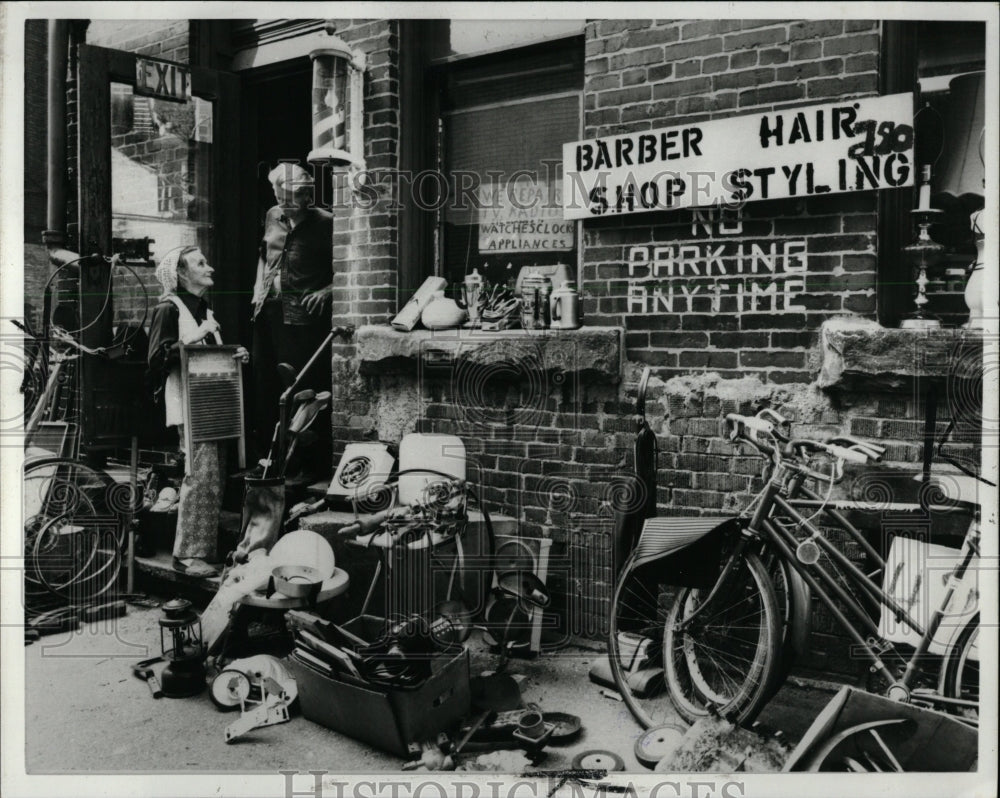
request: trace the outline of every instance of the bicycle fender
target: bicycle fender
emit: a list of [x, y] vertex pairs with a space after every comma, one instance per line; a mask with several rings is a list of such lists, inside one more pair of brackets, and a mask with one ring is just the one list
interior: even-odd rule
[[937, 688], [937, 692], [942, 695], [946, 695], [946, 683], [947, 679], [948, 663], [958, 643], [959, 638], [970, 624], [979, 624], [980, 620], [980, 615], [977, 611], [963, 623], [955, 626], [946, 643], [946, 651], [943, 663], [939, 673]]
[[790, 609], [788, 621], [788, 642], [791, 646], [797, 659], [807, 653], [811, 628], [811, 589], [796, 569], [790, 567], [783, 563], [782, 567], [785, 573], [786, 581], [790, 595]]

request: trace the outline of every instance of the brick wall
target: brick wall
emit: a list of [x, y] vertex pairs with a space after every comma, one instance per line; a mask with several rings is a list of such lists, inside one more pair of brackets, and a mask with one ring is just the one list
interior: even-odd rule
[[[795, 420], [797, 433], [810, 438], [849, 433], [883, 442], [889, 449], [885, 469], [917, 470], [921, 451], [921, 387], [831, 394], [816, 388], [818, 328], [825, 319], [843, 314], [874, 318], [877, 258], [876, 195], [868, 193], [751, 203], [736, 213], [660, 212], [584, 221], [583, 284], [586, 324], [625, 327], [627, 364], [622, 385], [596, 385], [574, 379], [570, 370], [553, 378], [521, 362], [470, 374], [415, 366], [416, 373], [359, 375], [352, 361], [340, 361], [341, 403], [335, 415], [335, 443], [376, 438], [396, 440], [410, 430], [460, 435], [469, 453], [469, 470], [491, 511], [516, 516], [524, 534], [553, 538], [553, 559], [570, 565], [551, 581], [568, 632], [598, 637], [605, 629], [612, 585], [610, 549], [613, 510], [621, 500], [622, 475], [631, 471], [636, 383], [643, 363], [656, 370], [648, 411], [661, 444], [657, 504], [661, 515], [726, 515], [742, 510], [759, 484], [760, 462], [735, 452], [724, 437], [724, 413], [774, 407]], [[586, 30], [585, 138], [614, 134], [876, 94], [880, 26], [874, 21], [613, 21], [591, 21]], [[827, 613], [817, 610], [813, 651], [802, 668], [858, 676], [858, 669]], [[974, 448], [965, 442], [963, 452], [974, 460]], [[857, 489], [852, 477], [841, 489]]]
[[[415, 431], [460, 435], [468, 451], [470, 479], [482, 485], [482, 495], [491, 511], [519, 518], [523, 534], [553, 539], [553, 561], [561, 563], [552, 584], [568, 632], [598, 638], [606, 629], [612, 585], [610, 552], [614, 510], [628, 504], [623, 476], [633, 471], [635, 394], [639, 367], [631, 364], [623, 386], [581, 384], [570, 376], [546, 379], [541, 373], [512, 382], [510, 373], [479, 373], [474, 387], [461, 372], [425, 373], [409, 382], [401, 377], [371, 377], [364, 381], [367, 395], [415, 392]], [[651, 380], [646, 409], [659, 446], [657, 505], [659, 515], [700, 516], [733, 515], [745, 508], [760, 487], [761, 459], [735, 449], [725, 436], [725, 413], [751, 414], [770, 406], [793, 421], [796, 436], [820, 438], [849, 433], [878, 442], [887, 447], [885, 462], [876, 469], [849, 473], [834, 495], [867, 500], [875, 508], [888, 501], [913, 501], [914, 495], [900, 495], [898, 483], [887, 477], [916, 473], [921, 465], [925, 386], [917, 384], [904, 389], [830, 395], [813, 386], [767, 382], [759, 374], [733, 379], [710, 373]], [[805, 670], [859, 677], [859, 663], [850, 659], [846, 642], [826, 610], [817, 604], [812, 652], [799, 666]], [[369, 437], [397, 438], [390, 429], [399, 410], [384, 399], [373, 403], [373, 414], [354, 421], [368, 425]], [[956, 435], [951, 451], [971, 464], [977, 460], [976, 445], [967, 432]], [[908, 522], [877, 512], [868, 518], [873, 543], [878, 541], [880, 521], [900, 532]], [[952, 409], [948, 400], [939, 405], [939, 432], [943, 431]], [[851, 557], [860, 553], [855, 543], [837, 539]]]
[[88, 44], [110, 48], [182, 63], [189, 63], [189, 20], [92, 20], [88, 26], [86, 39]]
[[[876, 225], [874, 192], [747, 204], [739, 214], [660, 212], [586, 221], [584, 244], [585, 311], [589, 322], [626, 326], [629, 358], [654, 365], [664, 377], [698, 371], [715, 371], [728, 376], [761, 371], [771, 382], [809, 382], [807, 350], [822, 319], [841, 313], [875, 315]], [[597, 137], [759, 112], [793, 104], [809, 104], [877, 94], [878, 23], [873, 21], [812, 21], [722, 20], [688, 21], [610, 20], [589, 23], [586, 34], [585, 137]]]
[[337, 22], [337, 35], [366, 54], [367, 64], [364, 89], [364, 151], [367, 170], [372, 173], [366, 183], [351, 195], [341, 194], [341, 200], [335, 208], [334, 259], [334, 284], [336, 299], [333, 308], [334, 324], [380, 322], [396, 310], [396, 267], [398, 256], [398, 217], [386, 209], [394, 195], [395, 180], [387, 173], [398, 166], [400, 96], [399, 91], [399, 23], [395, 20], [351, 20]]
[[[399, 216], [389, 209], [397, 187], [394, 172], [399, 165], [400, 111], [399, 80], [399, 22], [395, 20], [353, 20], [337, 22], [337, 35], [366, 54], [367, 63], [364, 91], [364, 147], [368, 181], [361, 187], [345, 176], [338, 177], [339, 199], [334, 208], [334, 300], [332, 308], [333, 325], [355, 325], [386, 322], [396, 312]], [[353, 361], [355, 350], [351, 343], [333, 343], [333, 400], [332, 425], [335, 456], [347, 442], [363, 440], [368, 434], [375, 396], [364, 388]]]

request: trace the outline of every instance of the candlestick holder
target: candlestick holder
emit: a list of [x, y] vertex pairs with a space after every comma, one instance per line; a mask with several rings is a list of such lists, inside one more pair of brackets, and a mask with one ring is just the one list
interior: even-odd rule
[[930, 207], [930, 194], [931, 166], [924, 164], [921, 171], [921, 183], [918, 196], [918, 207], [910, 212], [918, 227], [917, 239], [903, 250], [906, 259], [911, 263], [916, 287], [916, 294], [914, 299], [915, 309], [901, 324], [902, 329], [940, 329], [941, 321], [929, 315], [926, 309], [927, 301], [928, 272], [942, 260], [945, 248], [930, 238], [929, 227], [940, 220], [944, 215], [943, 211]]
[[915, 309], [901, 324], [902, 329], [940, 329], [941, 321], [929, 315], [926, 309], [927, 300], [928, 272], [941, 261], [946, 248], [932, 240], [929, 234], [929, 227], [943, 216], [943, 211], [932, 208], [912, 210], [919, 231], [915, 241], [903, 250], [907, 259], [912, 265], [917, 291], [914, 299]]

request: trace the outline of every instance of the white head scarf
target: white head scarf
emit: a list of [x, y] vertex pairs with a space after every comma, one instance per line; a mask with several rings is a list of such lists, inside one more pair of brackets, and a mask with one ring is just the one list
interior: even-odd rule
[[199, 248], [194, 245], [187, 245], [176, 247], [165, 254], [156, 268], [155, 273], [156, 278], [163, 288], [162, 297], [176, 292], [178, 285], [178, 265], [182, 254]]

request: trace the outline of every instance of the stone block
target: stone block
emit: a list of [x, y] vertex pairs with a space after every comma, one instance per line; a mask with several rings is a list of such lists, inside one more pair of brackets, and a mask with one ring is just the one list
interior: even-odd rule
[[416, 330], [408, 333], [396, 331], [387, 325], [368, 325], [357, 329], [356, 340], [360, 372], [364, 374], [376, 374], [417, 372], [422, 360], [424, 366], [431, 362], [446, 368], [470, 367], [486, 376], [495, 371], [497, 378], [504, 374], [516, 380], [515, 372], [521, 376], [535, 374], [563, 380], [571, 376], [590, 382], [619, 383], [621, 378], [624, 332], [621, 327], [586, 327], [576, 330], [510, 330], [499, 332], [460, 329], [436, 331]]
[[954, 329], [920, 330], [883, 328], [874, 321], [845, 318], [824, 321], [820, 336], [821, 361], [818, 385], [824, 388], [848, 388], [856, 386], [893, 388], [906, 385], [921, 378], [974, 378], [982, 376], [982, 358], [983, 340], [980, 332]]

